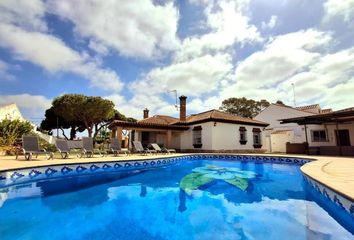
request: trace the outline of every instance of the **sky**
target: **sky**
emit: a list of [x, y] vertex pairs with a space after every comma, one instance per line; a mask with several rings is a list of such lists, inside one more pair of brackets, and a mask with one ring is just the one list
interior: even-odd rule
[[258, 100], [265, 99], [271, 102], [279, 100], [294, 107], [293, 86], [295, 90], [295, 102], [297, 106], [318, 103], [324, 108], [340, 109], [354, 106], [354, 0], [183, 0], [176, 1], [166, 0], [74, 0], [0, 0], [0, 105], [15, 102], [25, 117], [38, 123], [54, 98], [63, 94], [74, 93], [104, 97], [113, 101], [119, 111], [128, 116], [141, 119], [146, 106], [152, 115], [161, 114], [177, 116], [175, 93], [187, 96], [187, 112], [191, 114], [219, 108], [223, 99], [231, 97], [244, 97]]

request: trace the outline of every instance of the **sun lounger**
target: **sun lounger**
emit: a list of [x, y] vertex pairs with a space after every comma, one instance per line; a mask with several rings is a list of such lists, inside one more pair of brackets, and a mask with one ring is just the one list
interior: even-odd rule
[[147, 148], [144, 148], [141, 143], [140, 141], [133, 141], [133, 144], [136, 152], [143, 154], [152, 153], [157, 153], [157, 151], [155, 150], [151, 150]]
[[89, 157], [93, 157], [94, 154], [97, 153], [102, 157], [104, 156], [102, 152], [100, 150], [96, 149], [94, 149], [93, 142], [93, 138], [89, 137], [83, 137], [82, 140], [83, 145], [82, 150], [80, 154], [78, 154], [78, 158], [79, 156], [80, 158], [84, 156]]
[[57, 149], [61, 155], [62, 158], [64, 159], [68, 158], [70, 153], [70, 149], [68, 145], [68, 142], [65, 140], [61, 139], [57, 139], [55, 144]]
[[120, 153], [130, 154], [129, 153], [131, 152], [127, 149], [128, 150], [123, 150], [121, 147], [121, 142], [116, 138], [111, 138], [111, 142], [110, 147], [111, 152], [116, 156]]
[[174, 153], [172, 152], [176, 153], [176, 150], [174, 149], [169, 149], [162, 147], [164, 148], [160, 148], [160, 146], [156, 143], [152, 143], [151, 145], [154, 149], [155, 150], [158, 152], [163, 153]]
[[[39, 146], [39, 141], [37, 136], [23, 136], [22, 139], [23, 144], [22, 145], [22, 149], [21, 149], [24, 155], [26, 160], [32, 160], [33, 154], [37, 158], [39, 154], [45, 154], [48, 160], [51, 159], [53, 159], [54, 154], [52, 152], [48, 152], [44, 149], [41, 149]], [[16, 154], [16, 159], [18, 158], [18, 154]]]

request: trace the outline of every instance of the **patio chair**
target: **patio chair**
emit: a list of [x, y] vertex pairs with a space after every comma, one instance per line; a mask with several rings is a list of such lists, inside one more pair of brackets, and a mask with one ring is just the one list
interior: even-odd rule
[[152, 143], [151, 145], [157, 152], [164, 153], [176, 153], [176, 150], [174, 149], [170, 149], [164, 148], [166, 147], [160, 148], [160, 146], [156, 143]]
[[[52, 159], [53, 159], [54, 154], [52, 152], [48, 152], [44, 149], [41, 149], [39, 146], [39, 141], [37, 136], [23, 136], [22, 139], [22, 149], [21, 149], [24, 155], [26, 160], [32, 160], [33, 154], [37, 158], [39, 154], [45, 154], [47, 159], [47, 160]], [[18, 158], [18, 154], [16, 154], [16, 159]]]
[[61, 155], [62, 158], [64, 159], [68, 158], [70, 153], [70, 149], [68, 145], [68, 142], [65, 140], [61, 139], [57, 139], [55, 144], [57, 149]]
[[120, 153], [125, 153], [126, 155], [130, 153], [131, 152], [127, 149], [128, 150], [123, 150], [121, 147], [121, 142], [116, 138], [111, 138], [111, 142], [110, 147], [111, 152], [116, 156]]
[[93, 138], [89, 137], [83, 137], [82, 139], [83, 147], [82, 145], [82, 150], [80, 154], [78, 154], [79, 159], [80, 158], [84, 156], [89, 157], [93, 157], [94, 154], [97, 153], [101, 156], [99, 157], [103, 157], [105, 155], [98, 149], [94, 149], [93, 142]]
[[155, 150], [151, 150], [147, 148], [144, 148], [141, 143], [140, 141], [133, 141], [133, 144], [136, 152], [143, 154], [152, 153], [157, 153], [157, 151]]

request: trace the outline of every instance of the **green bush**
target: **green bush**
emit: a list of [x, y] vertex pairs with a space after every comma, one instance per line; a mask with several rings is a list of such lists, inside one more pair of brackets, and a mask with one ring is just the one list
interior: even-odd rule
[[31, 133], [33, 129], [33, 127], [30, 122], [26, 121], [14, 120], [5, 119], [0, 122], [0, 146], [6, 147], [14, 146], [17, 142], [22, 136], [22, 135], [26, 135]]

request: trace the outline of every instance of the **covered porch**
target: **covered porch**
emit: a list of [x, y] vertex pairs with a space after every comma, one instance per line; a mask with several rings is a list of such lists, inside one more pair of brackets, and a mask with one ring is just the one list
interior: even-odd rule
[[[302, 117], [286, 119], [282, 119], [280, 123], [296, 123], [305, 127], [305, 134], [306, 142], [302, 145], [306, 146], [306, 153], [316, 155], [350, 156], [354, 156], [354, 107], [325, 114], [321, 114]], [[321, 130], [312, 126], [321, 126]]]
[[129, 148], [132, 148], [132, 141], [140, 141], [144, 147], [148, 147], [152, 143], [156, 143], [164, 147], [169, 148], [173, 148], [179, 151], [181, 147], [180, 140], [181, 142], [180, 135], [183, 131], [190, 129], [188, 126], [171, 125], [163, 124], [154, 124], [143, 122], [129, 122], [115, 120], [109, 126], [112, 132], [112, 137], [117, 137], [121, 142], [122, 138], [122, 134], [124, 130], [130, 131], [129, 142]]

